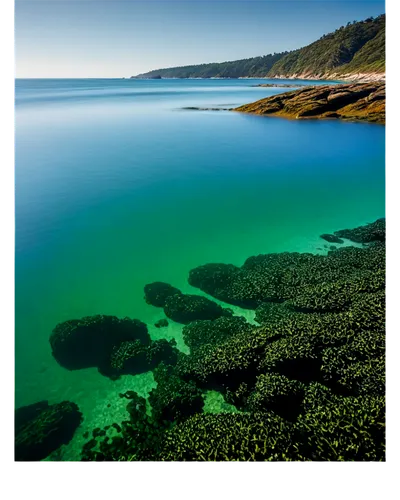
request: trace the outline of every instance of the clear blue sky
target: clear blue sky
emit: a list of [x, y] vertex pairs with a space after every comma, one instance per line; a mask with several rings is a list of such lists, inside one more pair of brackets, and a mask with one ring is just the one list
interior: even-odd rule
[[134, 75], [151, 69], [207, 62], [218, 62], [249, 57], [299, 48], [348, 22], [378, 15], [384, 12], [384, 1], [366, 0], [360, 1], [304, 0], [280, 1], [181, 0], [16, 0], [15, 13], [16, 71], [17, 77], [118, 77]]

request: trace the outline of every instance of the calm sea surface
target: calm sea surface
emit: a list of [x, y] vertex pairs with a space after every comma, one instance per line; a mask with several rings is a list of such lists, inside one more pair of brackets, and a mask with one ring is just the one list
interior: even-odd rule
[[369, 222], [384, 215], [384, 126], [332, 121], [295, 121], [246, 115], [227, 111], [183, 111], [184, 106], [235, 107], [288, 89], [254, 87], [258, 80], [16, 80], [16, 406], [47, 399], [52, 403], [67, 399], [77, 402], [90, 426], [104, 409], [104, 402], [114, 392], [135, 384], [143, 395], [154, 385], [151, 373], [112, 382], [93, 369], [70, 372], [58, 366], [52, 358], [48, 338], [57, 322], [94, 314], [136, 317], [149, 324], [152, 337], [177, 337], [180, 348], [185, 349], [181, 339], [181, 327], [172, 323], [165, 331], [150, 327], [163, 313], [143, 301], [143, 285], [152, 281], [166, 281], [188, 292], [187, 278], [190, 268], [209, 262], [242, 263], [249, 255], [288, 250], [327, 252], [320, 234]]

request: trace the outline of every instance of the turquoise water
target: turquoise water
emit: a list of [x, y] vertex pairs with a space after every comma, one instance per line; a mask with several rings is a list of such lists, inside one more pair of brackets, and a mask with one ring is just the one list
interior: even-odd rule
[[16, 80], [16, 407], [47, 398], [51, 403], [69, 399], [81, 406], [88, 426], [115, 392], [134, 383], [144, 395], [153, 384], [151, 373], [112, 382], [93, 369], [70, 372], [58, 366], [52, 358], [48, 338], [57, 322], [98, 313], [135, 317], [149, 324], [152, 337], [176, 337], [182, 350], [181, 327], [172, 323], [165, 331], [150, 326], [162, 316], [162, 310], [147, 305], [143, 299], [143, 285], [152, 281], [165, 281], [189, 292], [187, 278], [189, 269], [208, 262], [242, 263], [249, 255], [286, 250], [326, 252], [320, 234], [369, 222], [384, 215], [384, 126], [336, 121], [292, 121], [227, 112], [181, 110], [184, 106], [235, 107], [288, 89], [251, 87], [257, 80]]

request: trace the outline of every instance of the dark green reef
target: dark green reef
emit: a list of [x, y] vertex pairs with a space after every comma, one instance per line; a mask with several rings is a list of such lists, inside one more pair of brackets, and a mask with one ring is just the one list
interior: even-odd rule
[[[111, 378], [152, 370], [157, 384], [147, 401], [131, 390], [119, 396], [127, 398], [127, 420], [100, 429], [95, 428], [82, 450], [82, 461], [385, 461], [385, 219], [320, 237], [338, 246], [326, 255], [286, 252], [249, 257], [241, 267], [224, 263], [209, 263], [190, 270], [189, 284], [222, 302], [255, 311], [256, 326], [202, 295], [185, 294], [168, 283], [156, 282], [145, 286], [145, 301], [162, 309], [169, 319], [183, 323], [183, 336], [191, 354], [180, 353], [173, 341], [151, 341], [146, 325], [137, 320], [98, 316], [69, 321], [56, 326], [50, 338], [54, 357], [66, 369], [76, 369], [96, 366], [102, 374]], [[69, 440], [82, 419], [78, 408], [70, 401], [51, 406], [43, 402], [16, 410], [16, 460], [41, 460]], [[209, 413], [204, 411], [204, 393], [209, 390], [219, 391], [225, 400], [236, 408], [235, 412]], [[358, 244], [344, 246], [344, 238]]]

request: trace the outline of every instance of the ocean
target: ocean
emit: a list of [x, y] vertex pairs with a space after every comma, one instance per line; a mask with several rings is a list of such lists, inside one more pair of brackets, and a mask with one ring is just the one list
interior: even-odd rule
[[[271, 252], [294, 251], [326, 254], [329, 246], [318, 235], [371, 222], [385, 215], [385, 128], [381, 125], [314, 120], [296, 121], [272, 117], [252, 116], [229, 111], [202, 111], [182, 109], [186, 107], [231, 108], [291, 89], [254, 87], [268, 80], [115, 80], [16, 80], [16, 141], [15, 164], [16, 199], [15, 340], [16, 371], [15, 386], [16, 408], [46, 399], [51, 404], [66, 400], [77, 403], [85, 419], [61, 457], [64, 461], [78, 459], [84, 432], [126, 418], [126, 401], [117, 394], [132, 389], [145, 397], [156, 384], [150, 372], [113, 381], [99, 374], [95, 368], [73, 371], [60, 367], [52, 357], [49, 340], [52, 329], [60, 322], [97, 314], [136, 318], [146, 323], [152, 338], [175, 338], [181, 351], [189, 352], [182, 339], [182, 326], [170, 320], [168, 328], [155, 329], [154, 322], [164, 317], [162, 310], [146, 304], [142, 287], [154, 281], [164, 281], [190, 293], [201, 293], [186, 282], [191, 268], [210, 262], [242, 264], [248, 256]], [[241, 311], [252, 322], [252, 311]]]

